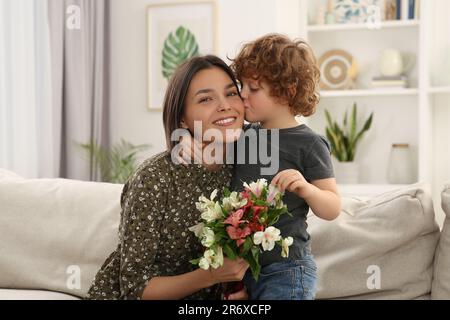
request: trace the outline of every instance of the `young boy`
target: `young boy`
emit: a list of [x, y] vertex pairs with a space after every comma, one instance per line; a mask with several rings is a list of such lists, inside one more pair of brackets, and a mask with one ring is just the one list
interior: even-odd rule
[[[279, 170], [275, 176], [261, 176], [261, 168], [265, 166], [258, 160], [256, 164], [247, 163], [236, 165], [231, 189], [241, 191], [243, 182], [255, 181], [260, 178], [265, 178], [285, 193], [283, 200], [293, 216], [283, 215], [274, 227], [280, 228], [282, 237], [292, 236], [294, 240], [289, 249], [289, 258], [281, 258], [281, 249], [277, 245], [274, 250], [262, 253], [260, 260], [262, 268], [259, 280], [256, 282], [248, 270], [244, 280], [250, 299], [295, 300], [314, 299], [316, 288], [316, 266], [311, 251], [306, 221], [309, 208], [319, 217], [326, 220], [334, 220], [340, 214], [340, 201], [334, 176], [330, 155], [330, 146], [325, 138], [315, 133], [306, 125], [297, 123], [296, 116], [310, 116], [315, 112], [318, 101], [318, 84], [320, 75], [313, 52], [304, 41], [293, 41], [283, 35], [271, 34], [245, 45], [234, 61], [232, 67], [242, 85], [241, 96], [244, 102], [246, 120], [251, 123], [245, 130], [255, 130], [259, 139], [266, 139], [260, 134], [262, 129], [267, 129], [271, 132], [278, 131], [279, 141], [276, 147], [279, 158]], [[262, 142], [267, 144], [266, 150], [273, 150], [272, 141], [268, 138]], [[251, 148], [247, 144], [246, 153]]]

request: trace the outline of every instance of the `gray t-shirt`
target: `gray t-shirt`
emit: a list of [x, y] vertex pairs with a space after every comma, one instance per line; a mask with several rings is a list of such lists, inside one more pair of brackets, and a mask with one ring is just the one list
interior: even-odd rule
[[[279, 167], [278, 172], [288, 169], [298, 170], [305, 178], [309, 182], [316, 180], [334, 177], [333, 167], [331, 162], [330, 145], [326, 138], [317, 134], [307, 126], [303, 124], [296, 127], [284, 129], [278, 129], [279, 137], [278, 147], [271, 143], [271, 134], [263, 134], [259, 124], [253, 124], [245, 127], [246, 131], [250, 129], [255, 130], [258, 143], [258, 147], [251, 151], [259, 150], [259, 146], [266, 144], [266, 149], [262, 151], [266, 154], [273, 150], [279, 153]], [[294, 237], [294, 242], [289, 251], [289, 259], [281, 258], [281, 249], [278, 245], [271, 251], [261, 253], [260, 260], [262, 266], [276, 262], [301, 259], [306, 250], [310, 251], [310, 237], [307, 231], [307, 215], [310, 207], [303, 199], [292, 193], [286, 191], [283, 200], [292, 216], [284, 214], [274, 226], [280, 229], [282, 238], [290, 236]], [[245, 147], [246, 156], [244, 165], [242, 159], [238, 163], [236, 157], [232, 185], [232, 190], [243, 191], [243, 182], [249, 183], [260, 178], [266, 178], [269, 184], [276, 174], [266, 175], [261, 174], [261, 167], [270, 167], [272, 164], [262, 165], [259, 156], [256, 164], [251, 164], [249, 153], [249, 139], [241, 138], [246, 140]], [[256, 143], [252, 142], [253, 148]]]

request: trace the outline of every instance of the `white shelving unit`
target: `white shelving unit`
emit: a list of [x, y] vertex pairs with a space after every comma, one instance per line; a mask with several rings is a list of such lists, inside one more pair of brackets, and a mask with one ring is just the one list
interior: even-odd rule
[[337, 90], [321, 91], [321, 98], [327, 98], [348, 97], [363, 97], [378, 96], [376, 97], [385, 96], [417, 96], [419, 93], [418, 89], [414, 88], [408, 88], [404, 89], [368, 89], [362, 90], [364, 89], [354, 90]]
[[[441, 179], [450, 179], [450, 168], [442, 171], [443, 163], [450, 163], [450, 158], [446, 160], [439, 159], [439, 165], [436, 165], [438, 155], [436, 149], [440, 149], [450, 138], [441, 137], [447, 132], [442, 118], [450, 114], [450, 83], [432, 84], [432, 68], [439, 73], [441, 64], [445, 65], [444, 61], [436, 61], [436, 52], [432, 51], [434, 45], [450, 40], [450, 30], [439, 33], [438, 39], [436, 30], [442, 31], [449, 9], [447, 1], [439, 0], [421, 1], [420, 20], [383, 21], [374, 29], [365, 24], [314, 25], [309, 22], [316, 12], [315, 8], [320, 1], [325, 4], [326, 0], [300, 0], [300, 37], [307, 40], [314, 50], [317, 57], [331, 49], [342, 49], [352, 54], [360, 66], [357, 90], [331, 91], [321, 91], [321, 101], [315, 115], [304, 120], [317, 132], [325, 134], [326, 121], [323, 110], [327, 109], [340, 123], [344, 110], [349, 110], [356, 101], [360, 115], [360, 122], [373, 111], [374, 115], [373, 127], [364, 138], [357, 151], [356, 161], [360, 167], [360, 185], [342, 186], [343, 190], [389, 191], [398, 186], [388, 184], [387, 179], [388, 161], [392, 143], [408, 143], [412, 148], [416, 171], [416, 182], [425, 182], [431, 185], [435, 200], [439, 199]], [[409, 74], [410, 88], [401, 89], [370, 89], [370, 81], [373, 76], [379, 76], [378, 67], [379, 55], [382, 49], [394, 48], [404, 52], [411, 53], [416, 57], [415, 65]], [[436, 16], [440, 18], [440, 22], [435, 21]], [[439, 123], [442, 129], [435, 129]]]
[[[374, 29], [370, 29], [367, 25], [361, 24], [348, 23], [348, 24], [321, 25], [307, 25], [307, 31], [311, 33], [324, 32], [334, 31], [355, 30], [374, 30]], [[379, 25], [375, 26], [375, 31], [376, 30], [382, 30], [394, 28], [417, 28], [420, 24], [420, 20], [411, 20], [403, 21], [382, 21]]]
[[450, 86], [443, 86], [441, 87], [433, 87], [428, 89], [428, 92], [431, 94], [450, 94]]

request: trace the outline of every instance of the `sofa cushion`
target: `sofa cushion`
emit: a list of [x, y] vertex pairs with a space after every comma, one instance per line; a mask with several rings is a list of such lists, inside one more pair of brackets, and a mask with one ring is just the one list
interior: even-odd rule
[[80, 298], [66, 294], [57, 292], [40, 290], [28, 290], [6, 289], [0, 289], [0, 300], [79, 300]]
[[365, 200], [347, 197], [342, 199], [342, 212], [336, 220], [331, 222], [324, 221], [310, 214], [308, 218], [309, 230], [312, 240], [312, 252], [316, 259], [318, 270], [317, 299], [417, 299], [430, 293], [432, 280], [434, 252], [439, 238], [439, 228], [435, 221], [434, 211], [431, 197], [422, 185], [414, 185], [403, 189], [387, 193]]
[[450, 181], [445, 186], [441, 196], [441, 205], [446, 215], [438, 247], [436, 251], [434, 270], [434, 275], [432, 291], [432, 299], [441, 300], [450, 300]]
[[0, 288], [25, 289], [37, 289], [64, 292], [75, 296], [84, 297], [96, 273], [109, 254], [116, 248], [118, 240], [117, 235], [120, 211], [120, 195], [123, 185], [80, 181], [61, 179], [35, 179], [13, 178], [10, 174], [8, 178], [0, 178]]
[[0, 179], [5, 179], [9, 178], [14, 179], [22, 178], [21, 176], [13, 172], [6, 169], [0, 168]]

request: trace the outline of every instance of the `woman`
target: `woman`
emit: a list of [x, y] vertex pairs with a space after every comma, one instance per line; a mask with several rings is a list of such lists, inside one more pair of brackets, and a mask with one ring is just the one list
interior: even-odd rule
[[[208, 195], [215, 189], [221, 190], [226, 186], [230, 186], [232, 175], [232, 167], [223, 164], [177, 165], [171, 160], [171, 151], [177, 144], [171, 140], [172, 133], [177, 129], [184, 128], [194, 134], [194, 123], [200, 121], [203, 132], [210, 129], [215, 129], [223, 133], [223, 139], [214, 141], [223, 145], [234, 142], [236, 135], [225, 135], [226, 130], [239, 130], [243, 127], [244, 107], [239, 95], [238, 86], [231, 69], [220, 59], [214, 56], [206, 56], [193, 58], [179, 67], [171, 79], [165, 97], [163, 117], [168, 150], [145, 161], [125, 184], [121, 197], [121, 220], [119, 230], [119, 243], [117, 248], [107, 259], [97, 274], [86, 298], [93, 299], [210, 299], [219, 298], [221, 282], [241, 281], [249, 265], [243, 260], [231, 261], [225, 257], [223, 268], [205, 270], [193, 267], [189, 261], [201, 255], [202, 248], [194, 234], [187, 229], [196, 224], [199, 214], [195, 206], [196, 200], [203, 194]], [[244, 290], [228, 298], [241, 298], [246, 295]]]

